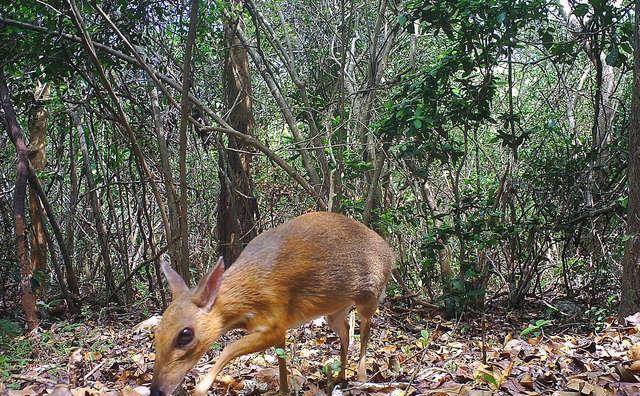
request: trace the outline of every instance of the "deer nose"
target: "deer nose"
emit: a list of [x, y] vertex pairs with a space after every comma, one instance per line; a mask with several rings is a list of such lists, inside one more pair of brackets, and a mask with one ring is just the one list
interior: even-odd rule
[[165, 396], [165, 394], [163, 391], [156, 387], [152, 387], [150, 391], [150, 396]]

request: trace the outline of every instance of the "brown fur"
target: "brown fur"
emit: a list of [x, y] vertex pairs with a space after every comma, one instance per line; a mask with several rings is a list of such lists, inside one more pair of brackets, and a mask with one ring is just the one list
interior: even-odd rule
[[[326, 314], [330, 326], [339, 334], [341, 341], [341, 358], [343, 369], [340, 375], [343, 379], [348, 343], [348, 327], [345, 313], [355, 304], [361, 319], [361, 350], [359, 368], [360, 380], [364, 377], [364, 351], [368, 339], [370, 322], [391, 271], [394, 255], [388, 244], [377, 234], [363, 225], [342, 215], [326, 212], [315, 212], [300, 216], [264, 232], [249, 243], [237, 260], [223, 275], [222, 283], [212, 296], [178, 292], [182, 289], [176, 286], [178, 294], [165, 313], [156, 333], [156, 362], [153, 386], [169, 394], [214, 341], [222, 334], [233, 328], [244, 328], [250, 334], [225, 348], [209, 375], [205, 376], [196, 389], [196, 394], [204, 394], [222, 368], [233, 358], [243, 354], [259, 351], [275, 345], [284, 346], [285, 330]], [[185, 327], [193, 327], [196, 340], [186, 352], [174, 347], [175, 336]], [[280, 358], [281, 390], [286, 392], [286, 370], [284, 360]], [[213, 308], [205, 311], [197, 305], [208, 298], [214, 298]], [[202, 282], [213, 282], [212, 270], [202, 281], [197, 290], [204, 290]]]

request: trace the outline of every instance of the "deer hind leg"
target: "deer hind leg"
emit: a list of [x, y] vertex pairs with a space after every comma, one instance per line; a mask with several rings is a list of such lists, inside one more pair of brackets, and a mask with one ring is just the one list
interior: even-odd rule
[[345, 379], [345, 371], [347, 364], [347, 359], [349, 344], [349, 325], [347, 319], [347, 315], [351, 307], [351, 305], [327, 316], [326, 318], [329, 326], [339, 337], [340, 341], [340, 363], [341, 361], [340, 371], [335, 381], [338, 382], [343, 382]]
[[356, 302], [356, 307], [360, 320], [360, 345], [361, 343], [358, 365], [357, 371], [358, 377], [358, 381], [362, 382], [366, 382], [366, 349], [370, 337], [371, 323], [371, 319], [376, 310], [378, 303], [378, 298], [372, 293], [368, 294], [362, 298], [359, 298]]
[[264, 331], [259, 331], [249, 334], [242, 338], [226, 346], [218, 358], [215, 364], [209, 372], [201, 378], [194, 391], [194, 395], [198, 396], [202, 396], [206, 395], [208, 390], [221, 370], [233, 359], [239, 356], [264, 350], [267, 348], [278, 344], [284, 340], [286, 330], [272, 328]]

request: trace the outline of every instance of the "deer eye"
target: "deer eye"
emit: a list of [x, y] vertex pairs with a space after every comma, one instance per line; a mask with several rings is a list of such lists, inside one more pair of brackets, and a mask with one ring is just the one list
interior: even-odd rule
[[186, 346], [193, 340], [194, 336], [194, 332], [192, 328], [190, 327], [186, 327], [181, 330], [178, 335], [175, 342], [177, 347], [184, 347]]

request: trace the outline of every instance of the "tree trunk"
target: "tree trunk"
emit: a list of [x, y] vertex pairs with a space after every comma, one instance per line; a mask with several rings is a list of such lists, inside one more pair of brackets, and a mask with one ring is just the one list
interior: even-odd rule
[[[167, 299], [162, 284], [162, 278], [160, 264], [160, 258], [157, 254], [156, 244], [154, 237], [154, 228], [148, 208], [148, 202], [146, 194], [146, 188], [144, 184], [142, 184], [142, 212], [148, 231], [148, 236], [147, 236], [149, 248], [151, 253], [151, 257], [155, 257], [154, 264], [157, 288], [163, 308], [167, 306]], [[169, 243], [171, 239], [168, 241], [170, 250], [173, 245]], [[141, 224], [140, 228], [143, 232], [144, 228]]]
[[[47, 84], [42, 85], [37, 84], [34, 93], [34, 105], [31, 115], [29, 125], [29, 136], [30, 140], [29, 151], [29, 159], [34, 170], [39, 171], [44, 169], [46, 160], [45, 153], [45, 134], [47, 115], [43, 102], [47, 99], [49, 88]], [[39, 200], [32, 188], [29, 188], [29, 201], [30, 217], [32, 224], [31, 231], [32, 229], [30, 249], [30, 266], [29, 271], [32, 277], [37, 272], [42, 272], [46, 266], [47, 256], [47, 242], [45, 238], [43, 222], [40, 216], [41, 210], [39, 210], [40, 204]], [[42, 289], [42, 285], [38, 282], [32, 282], [32, 290], [35, 299], [37, 295]]]
[[[384, 166], [384, 162], [385, 158], [384, 150], [381, 150], [381, 152], [377, 154], [377, 157], [374, 163], [374, 167], [373, 174], [370, 181], [366, 197], [366, 201], [362, 219], [363, 224], [371, 227], [372, 212], [374, 208], [375, 204], [376, 192], [377, 192], [382, 170]], [[380, 232], [377, 226], [373, 228]]]
[[632, 100], [631, 119], [629, 127], [629, 163], [628, 167], [629, 195], [627, 223], [629, 238], [626, 245], [625, 255], [623, 261], [623, 267], [621, 297], [619, 312], [621, 319], [640, 310], [640, 1], [635, 4], [635, 33], [634, 56], [634, 85], [632, 91]]
[[[451, 248], [448, 242], [439, 237], [438, 236], [437, 242], [443, 246], [437, 253], [439, 268], [440, 266], [440, 282], [443, 294], [446, 295], [451, 292], [451, 281], [453, 277], [453, 272], [451, 266]], [[434, 222], [434, 228], [438, 229], [442, 226], [441, 213], [443, 212], [438, 209], [437, 203], [431, 187], [426, 177], [423, 180], [419, 182], [421, 195], [423, 200], [429, 209]], [[415, 174], [416, 170], [411, 161], [407, 161], [406, 162]]]
[[[34, 91], [34, 105], [29, 125], [29, 137], [30, 141], [29, 150], [29, 157], [32, 168], [36, 171], [40, 171], [44, 170], [46, 163], [45, 143], [46, 141], [46, 127], [48, 114], [45, 108], [44, 104], [49, 95], [49, 87], [46, 83], [42, 85], [38, 83]], [[44, 273], [47, 261], [47, 242], [43, 222], [41, 215], [43, 212], [40, 201], [32, 186], [29, 189], [29, 199], [30, 217], [32, 224], [31, 247], [30, 263], [32, 274], [37, 272]], [[36, 295], [41, 294], [43, 284], [37, 284], [37, 289], [33, 290]]]
[[191, 114], [191, 102], [188, 97], [192, 82], [192, 53], [196, 37], [196, 33], [198, 14], [199, 0], [192, 0], [190, 3], [190, 17], [189, 28], [186, 41], [182, 75], [182, 95], [180, 107], [179, 150], [179, 167], [180, 189], [179, 209], [181, 261], [176, 267], [177, 272], [182, 276], [187, 285], [190, 284], [189, 261], [189, 252], [187, 208], [187, 199], [188, 191], [186, 177], [186, 153], [188, 140], [187, 137], [187, 131], [189, 124], [189, 117]]
[[[251, 164], [252, 156], [249, 152], [251, 148], [233, 137], [228, 137], [228, 149], [224, 147], [221, 138], [219, 146], [219, 174], [220, 188], [217, 217], [219, 252], [227, 266], [235, 261], [246, 244], [257, 235], [257, 221], [259, 217], [257, 201], [254, 195], [254, 186], [251, 176]], [[234, 31], [243, 29], [241, 20], [235, 26], [225, 25], [224, 30], [227, 53], [224, 61], [223, 72], [224, 95], [225, 103], [229, 117], [229, 124], [238, 131], [253, 136], [254, 122], [252, 110], [251, 85], [247, 52]]]
[[25, 313], [27, 329], [31, 330], [38, 326], [39, 322], [37, 313], [36, 304], [31, 285], [32, 269], [28, 258], [26, 234], [25, 208], [26, 190], [29, 168], [28, 149], [24, 140], [22, 131], [17, 121], [17, 117], [11, 102], [3, 67], [0, 67], [0, 99], [5, 117], [5, 125], [8, 134], [16, 148], [17, 163], [15, 189], [13, 199], [17, 256], [20, 268], [21, 279], [20, 284], [23, 309]]

